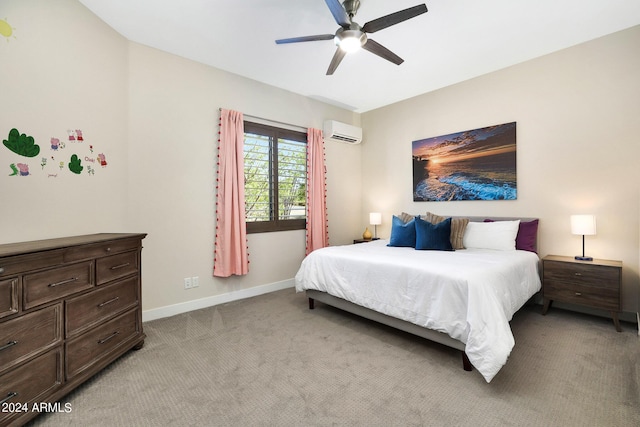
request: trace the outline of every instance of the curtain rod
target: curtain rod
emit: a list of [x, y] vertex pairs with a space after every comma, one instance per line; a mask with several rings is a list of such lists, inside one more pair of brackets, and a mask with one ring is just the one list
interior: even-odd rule
[[[308, 128], [299, 125], [283, 122], [265, 118], [252, 115], [243, 113], [243, 118], [251, 120], [251, 119], [264, 122], [261, 124], [287, 126], [290, 130], [294, 130], [306, 133], [308, 132]], [[223, 110], [219, 107], [219, 111]]]

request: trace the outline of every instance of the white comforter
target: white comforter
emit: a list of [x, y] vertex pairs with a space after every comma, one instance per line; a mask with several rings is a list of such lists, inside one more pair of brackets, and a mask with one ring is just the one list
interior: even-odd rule
[[309, 289], [319, 290], [359, 305], [424, 327], [442, 332], [466, 344], [465, 351], [470, 361], [489, 383], [506, 362], [515, 342], [509, 324], [513, 315], [541, 286], [538, 271], [538, 255], [525, 251], [502, 251], [478, 249], [466, 249], [453, 252], [439, 251], [419, 251], [412, 248], [386, 247], [386, 240], [377, 240], [370, 243], [329, 247], [314, 251], [305, 258], [295, 278], [296, 290], [300, 292]]

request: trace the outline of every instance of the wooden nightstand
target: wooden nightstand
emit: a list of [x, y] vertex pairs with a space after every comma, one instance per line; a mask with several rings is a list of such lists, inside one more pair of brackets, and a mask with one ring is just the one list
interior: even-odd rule
[[355, 244], [361, 243], [365, 243], [370, 242], [375, 240], [379, 240], [379, 238], [374, 238], [370, 239], [354, 239], [353, 242]]
[[621, 332], [618, 314], [621, 309], [621, 292], [622, 262], [618, 261], [594, 259], [593, 261], [580, 261], [571, 257], [550, 255], [543, 258], [543, 299], [544, 303], [542, 314], [546, 314], [553, 301], [560, 301], [610, 311], [617, 331]]

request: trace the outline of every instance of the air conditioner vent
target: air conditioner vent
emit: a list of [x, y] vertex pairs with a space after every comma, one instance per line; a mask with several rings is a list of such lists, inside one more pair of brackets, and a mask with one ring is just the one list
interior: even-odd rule
[[332, 120], [328, 120], [324, 122], [324, 136], [326, 139], [330, 139], [341, 142], [352, 144], [359, 144], [362, 140], [362, 129], [358, 127], [351, 125]]

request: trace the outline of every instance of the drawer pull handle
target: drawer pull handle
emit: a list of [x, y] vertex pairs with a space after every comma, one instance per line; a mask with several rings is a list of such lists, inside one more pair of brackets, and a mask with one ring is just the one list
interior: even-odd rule
[[102, 303], [98, 304], [97, 308], [101, 308], [105, 306], [118, 300], [119, 298], [117, 295], [116, 297]]
[[16, 392], [9, 392], [5, 398], [0, 401], [0, 404], [3, 404], [7, 402], [13, 398], [13, 397], [18, 396], [18, 393]]
[[0, 267], [0, 274], [3, 274], [5, 270], [3, 267]]
[[105, 343], [113, 338], [119, 334], [119, 331], [116, 331], [112, 333], [112, 334], [105, 338], [98, 341], [98, 344], [102, 344]]
[[582, 273], [576, 272], [573, 274], [576, 276], [582, 276]]
[[12, 340], [1, 346], [0, 347], [0, 351], [7, 349], [17, 344], [18, 344], [18, 342], [14, 340]]
[[72, 278], [58, 282], [54, 283], [51, 283], [47, 286], [51, 287], [54, 287], [77, 281], [79, 279], [76, 277], [74, 278]]
[[582, 296], [582, 293], [580, 292], [575, 292], [575, 296]]
[[114, 270], [121, 268], [126, 267], [130, 265], [130, 263], [123, 263], [125, 264], [121, 264], [119, 265], [113, 266], [109, 269]]

